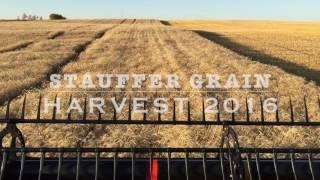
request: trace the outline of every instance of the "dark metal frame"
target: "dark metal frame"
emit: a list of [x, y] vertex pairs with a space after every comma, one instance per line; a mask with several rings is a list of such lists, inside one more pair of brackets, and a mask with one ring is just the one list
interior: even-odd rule
[[[320, 177], [317, 171], [320, 167], [320, 159], [313, 158], [313, 154], [320, 154], [320, 149], [273, 149], [251, 148], [238, 148], [239, 152], [232, 148], [164, 148], [12, 148], [8, 149], [2, 149], [2, 161], [0, 174], [0, 178], [17, 177], [22, 180], [24, 176], [29, 177], [37, 177], [38, 180], [43, 179], [52, 179], [53, 176], [56, 180], [64, 179], [62, 176], [68, 172], [76, 179], [83, 179], [89, 177], [92, 179], [99, 179], [104, 171], [109, 171], [105, 174], [111, 176], [103, 178], [108, 179], [123, 179], [124, 177], [133, 179], [143, 179], [145, 174], [141, 173], [152, 169], [153, 160], [157, 158], [162, 167], [161, 172], [167, 175], [162, 174], [161, 179], [210, 179], [215, 175], [215, 179], [220, 179], [224, 180], [231, 179], [235, 180], [242, 179], [264, 179], [272, 177], [277, 180], [282, 179], [310, 179], [314, 180]], [[240, 173], [233, 166], [233, 158], [229, 158], [235, 154], [239, 154], [241, 158], [239, 162], [244, 171]], [[20, 158], [16, 159], [8, 159], [10, 153], [21, 153]], [[27, 154], [36, 152], [41, 154], [39, 158], [27, 158]], [[57, 153], [59, 158], [45, 158], [46, 153]], [[260, 158], [264, 153], [272, 154], [272, 159]], [[185, 155], [179, 158], [172, 158], [172, 153], [180, 153]], [[81, 154], [92, 153], [94, 154], [92, 158], [83, 158]], [[113, 155], [113, 157], [105, 158], [101, 157], [101, 153], [108, 153]], [[84, 168], [90, 168], [85, 172], [92, 172], [88, 175], [85, 175], [80, 171]], [[195, 158], [190, 157], [190, 154], [200, 154], [202, 157]], [[125, 158], [118, 157], [120, 153], [130, 154]], [[74, 153], [72, 158], [62, 156], [68, 153]], [[296, 154], [304, 154], [306, 158], [296, 158]], [[278, 154], [285, 154], [289, 157], [283, 158], [278, 158]], [[140, 154], [149, 154], [143, 158], [136, 158]], [[117, 177], [118, 172], [124, 173], [126, 176]], [[26, 168], [26, 165], [32, 165], [35, 169]], [[167, 157], [156, 157], [157, 153]], [[111, 169], [100, 169], [104, 166]], [[211, 153], [216, 157], [208, 157]], [[198, 171], [197, 166], [200, 166], [201, 172]], [[182, 169], [185, 172], [179, 172], [178, 169]], [[143, 171], [139, 167], [144, 169]]]
[[[0, 132], [1, 165], [0, 174], [0, 180], [9, 179], [17, 179], [22, 180], [25, 175], [29, 177], [37, 177], [38, 180], [45, 179], [54, 179], [58, 180], [63, 179], [73, 179], [64, 173], [68, 169], [63, 170], [63, 159], [68, 159], [67, 165], [71, 167], [67, 172], [75, 171], [75, 175], [76, 180], [87, 179], [90, 173], [82, 174], [81, 162], [84, 160], [87, 168], [94, 172], [91, 177], [97, 180], [101, 178], [126, 179], [130, 176], [132, 180], [137, 179], [147, 179], [140, 174], [134, 174], [142, 169], [144, 173], [149, 170], [149, 175], [151, 176], [153, 169], [153, 160], [157, 159], [163, 175], [164, 171], [167, 176], [162, 176], [158, 179], [185, 179], [189, 180], [198, 179], [202, 179], [207, 180], [212, 178], [225, 180], [270, 179], [284, 180], [289, 179], [310, 179], [314, 180], [320, 178], [317, 172], [320, 167], [320, 159], [316, 155], [320, 154], [320, 148], [311, 149], [277, 148], [272, 149], [264, 148], [242, 148], [239, 143], [237, 134], [232, 126], [244, 125], [245, 126], [312, 126], [316, 127], [320, 126], [320, 122], [310, 120], [309, 115], [306, 96], [304, 99], [305, 121], [295, 121], [292, 102], [290, 97], [290, 109], [291, 121], [280, 121], [279, 114], [279, 110], [276, 112], [275, 121], [265, 121], [265, 115], [263, 109], [262, 97], [260, 100], [261, 108], [260, 121], [251, 121], [247, 100], [246, 107], [246, 120], [240, 121], [235, 119], [235, 115], [233, 112], [229, 121], [221, 120], [219, 111], [215, 121], [208, 121], [206, 117], [204, 99], [202, 102], [202, 120], [192, 120], [190, 102], [188, 102], [188, 113], [187, 120], [177, 120], [175, 102], [173, 106], [172, 120], [163, 120], [160, 113], [157, 120], [148, 120], [146, 115], [143, 116], [143, 120], [133, 120], [131, 117], [131, 104], [129, 104], [128, 120], [118, 120], [116, 111], [114, 110], [112, 120], [103, 120], [101, 114], [97, 114], [97, 120], [87, 120], [87, 100], [84, 105], [85, 112], [82, 119], [75, 120], [71, 118], [71, 114], [69, 114], [67, 119], [56, 119], [56, 110], [54, 107], [51, 119], [41, 119], [41, 109], [40, 107], [42, 98], [40, 95], [36, 119], [25, 119], [26, 95], [23, 101], [21, 118], [10, 118], [10, 100], [7, 104], [6, 117], [0, 120], [0, 123], [6, 123], [7, 127]], [[221, 144], [219, 148], [59, 148], [26, 148], [24, 138], [16, 124], [100, 124], [153, 125], [223, 125], [223, 132], [221, 138]], [[3, 138], [9, 134], [12, 138], [10, 148], [2, 147]], [[108, 173], [105, 168], [105, 174], [100, 177], [99, 173], [101, 173], [100, 166], [110, 167]], [[84, 158], [80, 156], [86, 153], [95, 153], [94, 158]], [[54, 153], [59, 155], [55, 158], [46, 158], [47, 153]], [[117, 176], [117, 172], [124, 170], [130, 169], [131, 174], [125, 170], [122, 177]], [[99, 157], [103, 153], [113, 154], [113, 158], [103, 157]], [[185, 158], [171, 156], [175, 153], [183, 153]], [[27, 157], [31, 153], [40, 153], [40, 157]], [[183, 166], [184, 173], [179, 172], [175, 169]], [[195, 153], [200, 154], [202, 158], [196, 157], [189, 156]], [[286, 158], [278, 158], [278, 154], [285, 154]], [[33, 168], [25, 172], [26, 164]], [[71, 154], [71, 157], [62, 157], [66, 153]], [[118, 154], [126, 154], [128, 157], [119, 157]], [[148, 158], [136, 156], [148, 154]], [[48, 171], [49, 167], [56, 169], [56, 171]], [[19, 149], [16, 145], [17, 140], [21, 146]], [[200, 166], [202, 174], [196, 171]], [[263, 157], [266, 154], [272, 155], [267, 158]], [[209, 157], [208, 154], [214, 154], [214, 157]], [[274, 172], [269, 172], [271, 167]], [[149, 177], [149, 180], [154, 180], [154, 178]], [[156, 158], [155, 154], [161, 155]], [[49, 163], [48, 167], [45, 163]], [[320, 98], [319, 103], [320, 108]]]

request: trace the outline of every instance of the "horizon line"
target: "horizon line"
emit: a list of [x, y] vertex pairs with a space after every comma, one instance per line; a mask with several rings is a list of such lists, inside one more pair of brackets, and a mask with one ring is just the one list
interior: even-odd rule
[[[167, 19], [169, 18], [151, 18], [143, 17], [145, 18], [139, 17], [113, 17], [107, 18], [109, 17], [103, 18], [100, 17], [98, 18], [85, 17], [79, 18], [71, 18], [66, 17], [67, 19], [65, 20], [101, 20], [120, 19], [125, 19], [150, 20], [157, 20], [176, 21], [265, 21], [284, 22], [316, 22], [314, 23], [320, 22], [320, 18], [319, 20], [297, 19], [287, 19], [281, 18], [277, 19], [271, 18], [173, 18]], [[19, 20], [17, 19], [18, 15], [16, 18], [0, 18], [0, 21], [33, 21], [31, 20]], [[44, 17], [42, 21], [46, 21], [51, 20], [47, 17]], [[40, 16], [38, 17], [42, 17], [44, 16]]]

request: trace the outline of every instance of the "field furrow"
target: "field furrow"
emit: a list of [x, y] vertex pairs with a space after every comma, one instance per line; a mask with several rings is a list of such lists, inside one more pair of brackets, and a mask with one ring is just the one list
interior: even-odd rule
[[[4, 104], [7, 100], [18, 96], [23, 93], [23, 92], [40, 86], [47, 81], [50, 74], [58, 72], [65, 65], [71, 61], [76, 60], [81, 53], [98, 38], [99, 38], [104, 34], [106, 30], [102, 30], [102, 26], [97, 30], [93, 30], [88, 33], [86, 37], [79, 39], [75, 36], [69, 39], [57, 40], [53, 38], [41, 41], [30, 45], [24, 49], [17, 51], [0, 54], [0, 67], [5, 70], [0, 73], [1, 80], [0, 84], [1, 88], [0, 93], [0, 104]], [[60, 37], [61, 33], [53, 34], [50, 36]], [[12, 73], [14, 69], [16, 72]]]

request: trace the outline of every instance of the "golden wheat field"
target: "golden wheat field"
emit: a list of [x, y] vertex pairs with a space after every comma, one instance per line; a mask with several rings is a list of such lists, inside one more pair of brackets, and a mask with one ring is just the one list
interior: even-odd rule
[[[5, 116], [7, 99], [12, 99], [10, 117], [18, 117], [21, 113], [21, 104], [25, 95], [27, 96], [26, 117], [31, 119], [36, 117], [39, 94], [52, 98], [56, 95], [62, 98], [62, 104], [67, 105], [71, 94], [80, 98], [100, 96], [107, 98], [111, 97], [148, 96], [151, 100], [161, 95], [171, 98], [180, 97], [190, 97], [193, 111], [192, 119], [201, 121], [201, 109], [202, 97], [218, 97], [222, 99], [236, 96], [243, 104], [246, 97], [279, 97], [280, 117], [284, 121], [290, 121], [289, 106], [289, 96], [294, 103], [295, 119], [300, 122], [304, 119], [303, 96], [307, 96], [310, 120], [320, 120], [318, 97], [320, 93], [320, 64], [318, 59], [320, 55], [320, 23], [301, 23], [250, 21], [173, 21], [167, 24], [157, 20], [94, 20], [26, 22], [0, 22], [0, 90], [1, 118]], [[34, 147], [44, 146], [57, 147], [179, 147], [218, 147], [222, 128], [213, 126], [199, 127], [173, 126], [146, 126], [66, 125], [42, 125], [19, 125], [26, 139], [27, 146]], [[113, 93], [101, 93], [99, 88], [94, 86], [88, 94], [79, 91], [71, 92], [63, 88], [52, 89], [49, 85], [49, 76], [53, 73], [87, 75], [93, 75], [101, 73], [116, 74], [156, 74], [163, 75], [175, 73], [181, 78], [181, 88], [173, 92], [166, 90], [151, 94], [151, 88], [143, 82], [143, 92], [137, 92], [129, 86], [121, 92]], [[312, 147], [320, 145], [318, 128], [249, 127], [237, 127], [241, 145], [247, 147]], [[241, 75], [246, 74], [272, 74], [270, 87], [267, 92], [263, 91], [252, 92], [250, 89], [232, 90], [221, 93], [200, 89], [194, 92], [188, 81], [191, 74], [220, 74], [222, 79], [227, 79], [229, 74]], [[236, 115], [236, 119], [245, 119], [245, 108], [242, 106]], [[107, 113], [103, 115], [104, 120], [112, 118], [112, 110], [107, 106]], [[257, 108], [252, 115], [252, 119], [258, 121], [260, 112]], [[124, 113], [119, 115], [119, 119], [125, 119], [128, 109], [126, 104]], [[179, 113], [176, 118], [182, 120], [188, 116], [184, 113]], [[163, 120], [171, 120], [171, 111], [163, 116]], [[266, 114], [266, 120], [274, 121], [274, 114]], [[221, 119], [230, 119], [229, 113], [221, 113]], [[149, 113], [148, 120], [156, 119], [157, 114]], [[143, 119], [143, 114], [134, 114], [133, 119]], [[87, 116], [92, 120], [98, 118], [94, 112]], [[67, 113], [60, 113], [59, 118], [67, 118]], [[217, 115], [208, 115], [208, 120], [214, 120]], [[48, 118], [52, 113], [42, 114], [42, 118]], [[81, 116], [74, 113], [73, 118]]]
[[289, 73], [305, 77], [308, 80], [314, 80], [318, 85], [320, 81], [319, 77], [320, 64], [318, 59], [320, 52], [319, 48], [320, 46], [319, 40], [320, 36], [320, 23], [312, 22], [298, 22], [266, 21], [172, 21], [172, 24], [188, 29], [191, 29], [196, 31], [202, 36], [228, 48], [252, 59], [263, 63], [275, 65], [281, 67]]

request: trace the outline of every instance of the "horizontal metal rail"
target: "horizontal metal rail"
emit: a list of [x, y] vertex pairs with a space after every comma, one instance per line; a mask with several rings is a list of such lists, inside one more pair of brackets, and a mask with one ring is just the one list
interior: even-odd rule
[[[166, 152], [182, 153], [186, 152], [193, 153], [202, 153], [206, 152], [210, 153], [231, 152], [235, 150], [232, 148], [47, 148], [43, 148], [3, 148], [0, 150], [3, 154], [3, 152], [14, 152], [37, 153], [44, 152], [53, 153], [57, 153], [61, 152], [66, 153], [78, 152], [87, 153], [93, 153], [97, 152], [106, 153], [113, 153], [117, 152], [122, 153], [129, 153], [133, 152], [140, 153], [147, 153], [151, 152], [158, 153], [168, 153]], [[263, 153], [267, 154], [278, 153], [295, 153], [308, 154], [306, 153], [320, 154], [320, 148], [238, 148], [243, 153]]]
[[213, 121], [205, 120], [207, 121], [199, 120], [193, 120], [189, 121], [181, 120], [163, 120], [159, 121], [157, 120], [87, 120], [67, 120], [63, 119], [59, 120], [45, 119], [38, 120], [32, 119], [12, 119], [8, 120], [4, 119], [0, 119], [0, 123], [17, 124], [92, 124], [127, 125], [194, 125], [198, 126], [203, 125], [219, 125], [224, 126], [222, 125], [239, 126], [320, 126], [320, 121], [315, 121], [303, 122], [297, 121], [293, 122], [289, 121], [252, 121], [238, 120], [234, 121], [230, 120], [217, 121]]
[[[67, 180], [72, 179], [83, 180], [92, 179], [96, 180], [101, 179], [125, 180], [129, 179], [142, 180], [187, 180], [212, 179], [222, 180], [237, 179], [230, 165], [234, 162], [230, 158], [230, 153], [234, 153], [234, 149], [204, 148], [21, 148], [14, 148], [12, 149], [2, 149], [1, 178], [11, 180], [33, 179], [58, 180]], [[314, 158], [314, 155], [320, 153], [320, 149], [281, 149], [241, 148], [241, 163], [243, 167], [243, 175], [241, 179], [250, 180], [270, 179], [285, 180], [299, 179], [300, 180], [314, 180], [319, 178], [320, 159]], [[27, 153], [41, 153], [40, 157], [28, 157]], [[19, 156], [15, 158], [10, 158], [11, 152], [20, 152]], [[45, 156], [49, 153], [58, 153], [58, 157], [54, 158]], [[86, 157], [82, 155], [86, 153], [95, 153], [90, 157]], [[102, 153], [113, 153], [108, 157], [103, 157]], [[182, 153], [181, 157], [172, 157], [176, 153]], [[270, 154], [273, 156], [269, 158], [263, 157], [263, 154]], [[192, 157], [192, 152], [201, 156], [196, 157]], [[124, 157], [120, 157], [121, 153], [129, 153]], [[299, 157], [295, 154], [305, 154], [305, 156]], [[285, 158], [279, 158], [280, 155], [286, 154]], [[141, 153], [143, 155], [147, 154], [147, 156], [141, 157]]]
[[[225, 125], [268, 126], [320, 126], [320, 120], [314, 120], [310, 119], [309, 110], [307, 104], [307, 97], [304, 98], [304, 120], [299, 120], [295, 119], [295, 114], [291, 97], [289, 103], [289, 110], [290, 120], [281, 120], [280, 116], [280, 112], [279, 108], [274, 114], [274, 120], [266, 120], [266, 116], [264, 110], [262, 97], [260, 100], [260, 117], [258, 121], [251, 118], [251, 114], [249, 111], [248, 99], [246, 99], [246, 106], [245, 119], [240, 120], [236, 118], [236, 113], [229, 113], [231, 117], [226, 120], [221, 118], [222, 113], [219, 109], [214, 120], [207, 118], [207, 114], [205, 111], [205, 104], [204, 99], [202, 100], [201, 115], [201, 119], [192, 119], [192, 112], [190, 102], [188, 102], [187, 109], [186, 118], [181, 120], [177, 118], [176, 103], [173, 101], [173, 108], [172, 117], [164, 119], [161, 113], [157, 114], [157, 118], [153, 120], [147, 118], [147, 114], [143, 114], [143, 120], [136, 120], [132, 118], [132, 105], [130, 102], [128, 108], [127, 117], [120, 119], [114, 107], [112, 114], [113, 117], [108, 119], [104, 119], [101, 113], [97, 113], [94, 120], [89, 120], [87, 107], [87, 99], [84, 100], [84, 111], [81, 118], [75, 119], [72, 118], [72, 111], [68, 114], [67, 118], [63, 119], [57, 118], [57, 111], [55, 107], [52, 110], [52, 118], [41, 118], [41, 109], [42, 97], [40, 96], [38, 101], [37, 114], [36, 118], [32, 119], [25, 118], [26, 104], [26, 95], [22, 104], [22, 110], [20, 118], [14, 117], [10, 117], [10, 105], [11, 101], [8, 101], [6, 113], [5, 117], [0, 118], [0, 123], [23, 124], [117, 124], [140, 125]], [[143, 109], [147, 109], [147, 105], [145, 104]], [[319, 100], [319, 111], [320, 109], [320, 98]], [[233, 101], [230, 106], [234, 106]], [[57, 95], [54, 100], [57, 101]]]

